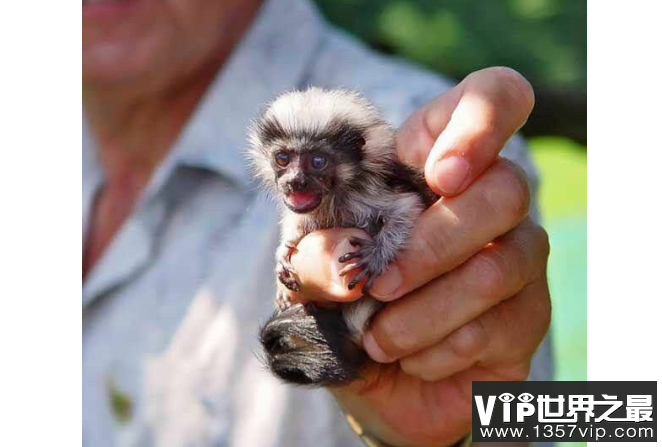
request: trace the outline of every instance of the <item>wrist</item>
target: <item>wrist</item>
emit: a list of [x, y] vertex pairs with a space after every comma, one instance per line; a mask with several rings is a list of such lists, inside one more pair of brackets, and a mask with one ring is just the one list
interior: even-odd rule
[[[360, 423], [350, 414], [345, 413], [345, 417], [348, 424], [352, 430], [363, 443], [367, 447], [399, 447], [389, 443], [366, 431]], [[441, 446], [438, 447], [469, 447], [472, 443], [471, 433], [468, 434], [453, 444]]]

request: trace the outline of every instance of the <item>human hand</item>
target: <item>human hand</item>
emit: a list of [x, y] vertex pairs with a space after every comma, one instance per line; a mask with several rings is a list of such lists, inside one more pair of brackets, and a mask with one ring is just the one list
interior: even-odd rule
[[[424, 168], [428, 185], [443, 197], [420, 216], [407, 247], [370, 290], [373, 297], [389, 302], [373, 320], [364, 338], [364, 347], [375, 362], [366, 367], [363, 379], [332, 391], [337, 400], [371, 434], [393, 446], [448, 446], [470, 431], [471, 423], [471, 383], [475, 380], [522, 380], [527, 377], [531, 359], [548, 329], [551, 313], [546, 271], [549, 248], [545, 231], [528, 219], [529, 192], [524, 173], [512, 163], [497, 157], [506, 140], [524, 123], [533, 106], [533, 94], [528, 83], [516, 72], [501, 67], [474, 72], [455, 88], [437, 98], [413, 114], [398, 131], [398, 154], [403, 161]], [[342, 267], [336, 259], [349, 250], [347, 239], [351, 236], [366, 236], [358, 229], [333, 229], [311, 233], [300, 242], [292, 261], [303, 287], [295, 299], [346, 301], [360, 297], [360, 288], [349, 291], [337, 273]]]

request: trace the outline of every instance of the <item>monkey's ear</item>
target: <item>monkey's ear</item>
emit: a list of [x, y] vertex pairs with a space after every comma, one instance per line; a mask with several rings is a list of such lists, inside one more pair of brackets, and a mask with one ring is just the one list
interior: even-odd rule
[[365, 138], [363, 136], [359, 136], [358, 139], [358, 148], [363, 148], [365, 146], [366, 142]]

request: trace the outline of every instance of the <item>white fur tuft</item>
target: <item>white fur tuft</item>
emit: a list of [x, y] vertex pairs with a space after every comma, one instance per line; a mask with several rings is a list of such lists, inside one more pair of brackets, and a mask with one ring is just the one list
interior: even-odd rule
[[347, 304], [342, 307], [343, 311], [343, 316], [348, 327], [350, 335], [355, 342], [360, 345], [362, 336], [367, 328], [369, 322], [372, 316], [381, 308], [382, 304], [378, 301], [366, 296], [354, 302]]
[[294, 133], [304, 130], [323, 130], [335, 120], [342, 119], [359, 126], [369, 127], [381, 121], [380, 114], [371, 103], [357, 92], [342, 89], [328, 90], [316, 87], [311, 87], [302, 91], [294, 91], [282, 94], [272, 103], [265, 113], [265, 117], [277, 120], [286, 131]]

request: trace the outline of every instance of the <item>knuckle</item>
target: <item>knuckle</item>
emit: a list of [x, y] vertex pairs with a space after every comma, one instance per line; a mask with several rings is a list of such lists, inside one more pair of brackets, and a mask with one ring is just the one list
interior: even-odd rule
[[552, 310], [551, 298], [548, 292], [540, 294], [535, 312], [537, 314], [532, 317], [535, 318], [540, 322], [538, 326], [543, 337], [547, 332], [551, 324]]
[[512, 162], [505, 159], [500, 159], [494, 167], [495, 171], [495, 180], [497, 184], [494, 188], [490, 188], [487, 192], [487, 199], [491, 207], [498, 213], [502, 213], [509, 218], [512, 223], [518, 223], [528, 215], [530, 203], [530, 193], [526, 175], [523, 170]]
[[450, 348], [458, 357], [472, 359], [477, 357], [486, 349], [488, 342], [488, 338], [483, 324], [479, 319], [466, 324], [450, 335], [447, 339]]
[[492, 67], [487, 69], [498, 84], [506, 99], [514, 103], [518, 107], [522, 109], [528, 115], [534, 107], [535, 101], [535, 96], [533, 88], [527, 79], [514, 69], [507, 67]]
[[446, 229], [438, 225], [423, 227], [417, 238], [412, 238], [411, 242], [415, 248], [416, 257], [423, 262], [432, 266], [437, 266], [443, 264], [450, 256], [451, 251], [455, 245], [455, 241]]
[[546, 231], [540, 226], [533, 222], [530, 218], [527, 218], [515, 228], [497, 241], [503, 242], [506, 246], [510, 248], [509, 252], [513, 259], [513, 264], [519, 274], [517, 278], [523, 287], [524, 286], [539, 278], [545, 270], [550, 249], [549, 238]]
[[409, 326], [395, 313], [388, 311], [391, 310], [387, 307], [378, 315], [371, 329], [377, 343], [386, 355], [391, 358], [395, 359], [399, 358], [410, 349], [414, 342], [412, 332]]
[[475, 289], [478, 295], [491, 301], [500, 298], [501, 294], [500, 292], [506, 288], [510, 269], [509, 263], [507, 259], [495, 249], [488, 252], [483, 251], [475, 255], [471, 263], [470, 276], [474, 284]]
[[550, 245], [549, 236], [545, 229], [538, 225], [534, 225], [535, 237], [539, 241], [542, 253], [545, 258], [548, 258], [550, 253], [551, 248]]
[[435, 369], [420, 368], [417, 374], [413, 374], [414, 376], [419, 378], [425, 382], [433, 382], [443, 378]]
[[550, 253], [550, 246], [549, 235], [543, 227], [533, 222], [528, 218], [524, 223], [520, 225], [523, 229], [525, 234], [522, 241], [523, 248], [528, 249], [538, 257], [537, 260], [542, 260], [541, 265], [545, 265]]
[[525, 273], [523, 277], [528, 284], [536, 279], [540, 278], [545, 271], [550, 252], [550, 246], [549, 237], [546, 231], [539, 225], [531, 221], [531, 219], [527, 219], [513, 231], [514, 241], [519, 253], [520, 263]]
[[423, 368], [421, 368], [420, 362], [414, 357], [406, 357], [399, 361], [401, 369], [409, 376], [422, 378], [421, 375]]
[[400, 367], [408, 376], [415, 377], [427, 382], [432, 382], [437, 380], [440, 378], [437, 368], [430, 364], [429, 359], [421, 358], [418, 356], [412, 356], [404, 358], [399, 361]]

